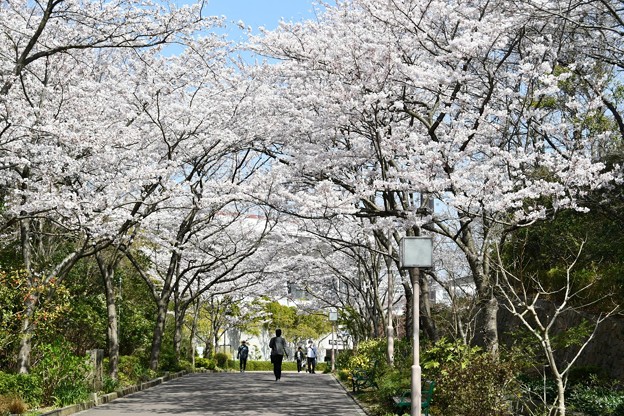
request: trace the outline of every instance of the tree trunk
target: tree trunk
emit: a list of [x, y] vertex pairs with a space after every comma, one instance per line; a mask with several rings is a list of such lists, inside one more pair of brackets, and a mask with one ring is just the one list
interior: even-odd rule
[[[419, 320], [420, 326], [426, 338], [433, 341], [438, 341], [438, 335], [434, 320], [431, 315], [431, 302], [429, 298], [429, 289], [430, 287], [424, 274], [421, 270], [419, 281], [420, 281], [421, 292], [420, 297]], [[413, 315], [412, 305], [413, 291], [412, 287], [408, 282], [404, 281], [403, 284], [406, 302], [406, 310], [405, 331], [407, 339], [411, 339], [413, 335]]]
[[119, 350], [120, 347], [119, 342], [118, 323], [114, 289], [112, 283], [106, 285], [107, 308], [108, 322], [107, 334], [108, 338], [109, 375], [112, 380], [118, 380]]
[[497, 316], [499, 307], [498, 299], [489, 292], [481, 294], [478, 288], [478, 301], [479, 309], [477, 317], [476, 340], [478, 345], [482, 346], [490, 353], [495, 356], [497, 356], [499, 347], [498, 338]]
[[402, 284], [404, 288], [405, 297], [406, 301], [405, 311], [406, 309], [405, 329], [406, 339], [412, 339], [413, 333], [413, 312], [412, 303], [413, 291], [411, 285], [404, 280]]
[[181, 356], [182, 334], [182, 328], [183, 328], [185, 313], [186, 315], [187, 306], [182, 306], [184, 307], [176, 308], [175, 321], [175, 326], [173, 342], [174, 346], [176, 364], [180, 360]]
[[209, 336], [206, 340], [205, 345], [204, 358], [211, 358], [214, 354], [213, 344], [212, 341], [212, 337]]
[[215, 330], [214, 335], [214, 350], [216, 354], [218, 351], [218, 343], [219, 339], [218, 332], [219, 331]]
[[421, 269], [419, 278], [420, 286], [420, 324], [426, 338], [434, 342], [438, 340], [437, 327], [436, 329], [435, 323], [431, 315], [431, 310], [430, 287], [426, 274]]
[[565, 387], [562, 380], [561, 376], [559, 375], [556, 380], [557, 384], [557, 399], [556, 412], [556, 416], [565, 416], [566, 412], [565, 399]]
[[32, 347], [32, 340], [34, 329], [34, 320], [35, 306], [39, 295], [33, 294], [28, 296], [25, 302], [25, 310], [22, 322], [20, 336], [20, 346], [17, 363], [19, 374], [26, 374], [29, 372], [31, 351]]
[[149, 370], [158, 371], [159, 358], [162, 345], [165, 328], [166, 318], [167, 313], [168, 301], [161, 299], [157, 302], [158, 305], [156, 326], [155, 324], [150, 357]]
[[197, 330], [197, 325], [199, 317], [199, 306], [197, 305], [198, 301], [196, 301], [194, 309], [193, 318], [191, 329], [189, 336], [189, 340], [191, 348], [190, 355], [189, 359], [190, 359], [194, 369], [195, 365], [195, 356], [196, 352], [195, 345], [195, 338]]
[[173, 340], [173, 344], [175, 360], [176, 363], [179, 362], [181, 353], [182, 335], [182, 323], [180, 319], [176, 316], [175, 320], [175, 324]]
[[104, 284], [107, 307], [107, 312], [108, 324], [107, 329], [108, 349], [107, 354], [109, 358], [109, 365], [108, 372], [111, 379], [118, 380], [119, 348], [119, 343], [118, 322], [114, 281], [114, 271], [118, 263], [118, 257], [114, 256], [112, 260], [107, 264], [101, 253], [96, 253], [96, 258]]
[[461, 221], [463, 230], [460, 235], [463, 250], [472, 273], [476, 289], [478, 310], [477, 315], [476, 339], [475, 340], [477, 344], [482, 346], [490, 353], [494, 356], [498, 356], [499, 345], [498, 336], [497, 317], [499, 306], [498, 300], [494, 295], [494, 285], [491, 280], [490, 275], [489, 263], [486, 256], [481, 255], [471, 229], [469, 219], [463, 218]]
[[[32, 346], [33, 321], [37, 298], [35, 294], [27, 297], [24, 303], [24, 314], [21, 327], [20, 336], [20, 346], [17, 363], [19, 374], [27, 374], [30, 366], [30, 357]], [[30, 220], [24, 218], [20, 223], [20, 241], [22, 257], [26, 271], [30, 274], [32, 267], [32, 251], [30, 239]], [[27, 280], [32, 281], [31, 276], [29, 275]]]
[[565, 388], [563, 376], [560, 371], [555, 357], [555, 350], [551, 343], [548, 332], [545, 328], [541, 331], [541, 343], [546, 355], [547, 360], [552, 374], [555, 380], [557, 387], [557, 397], [554, 408], [552, 410], [551, 414], [554, 416], [565, 416], [566, 411], [565, 398]]

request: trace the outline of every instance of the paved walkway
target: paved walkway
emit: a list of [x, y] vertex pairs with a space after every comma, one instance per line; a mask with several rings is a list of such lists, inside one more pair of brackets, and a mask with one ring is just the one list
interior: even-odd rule
[[133, 394], [76, 414], [81, 416], [146, 415], [219, 415], [306, 416], [311, 415], [351, 416], [366, 415], [359, 406], [332, 375], [284, 372], [280, 381], [275, 381], [272, 372], [197, 373], [184, 376], [143, 391]]

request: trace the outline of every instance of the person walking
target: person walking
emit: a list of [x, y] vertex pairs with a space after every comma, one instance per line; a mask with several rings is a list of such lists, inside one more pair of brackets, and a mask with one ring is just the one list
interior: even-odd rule
[[281, 329], [276, 329], [275, 334], [277, 335], [270, 339], [269, 346], [271, 349], [271, 361], [273, 364], [273, 370], [276, 380], [277, 381], [281, 379], [282, 363], [284, 355], [288, 358], [287, 348], [285, 339], [281, 337], [282, 332]]
[[239, 361], [240, 372], [242, 373], [245, 372], [249, 351], [249, 349], [247, 345], [246, 346], [246, 341], [243, 340], [241, 344], [238, 349], [237, 358]]
[[303, 361], [305, 357], [305, 354], [301, 346], [299, 346], [296, 352], [295, 356], [297, 364], [297, 371], [300, 373], [303, 368]]
[[313, 374], [315, 373], [315, 369], [317, 357], [317, 350], [312, 340], [309, 340], [308, 344], [307, 353], [307, 370], [308, 372]]

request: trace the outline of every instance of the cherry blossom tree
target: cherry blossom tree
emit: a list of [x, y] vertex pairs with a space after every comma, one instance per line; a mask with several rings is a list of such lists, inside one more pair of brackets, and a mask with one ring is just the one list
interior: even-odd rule
[[[606, 138], [609, 133], [594, 133], [576, 119], [544, 103], [557, 94], [570, 107], [594, 112], [602, 103], [597, 93], [584, 97], [569, 93], [562, 86], [571, 73], [557, 70], [558, 60], [567, 53], [564, 36], [565, 16], [540, 15], [539, 11], [528, 6], [518, 13], [515, 2], [388, 1], [352, 0], [328, 8], [318, 21], [284, 25], [255, 39], [254, 50], [281, 62], [266, 67], [267, 82], [274, 84], [276, 99], [285, 122], [279, 130], [279, 147], [265, 150], [276, 160], [275, 173], [289, 180], [284, 185], [284, 209], [300, 216], [329, 217], [345, 214], [371, 218], [394, 217], [402, 223], [400, 234], [417, 235], [427, 230], [453, 242], [463, 253], [476, 287], [479, 310], [478, 337], [492, 354], [498, 351], [496, 319], [498, 303], [495, 293], [488, 250], [501, 234], [547, 217], [562, 209], [583, 209], [578, 202], [587, 189], [595, 189], [612, 181], [614, 177], [593, 155], [587, 141]], [[444, 210], [433, 212], [420, 210], [420, 201], [434, 198]], [[596, 61], [584, 60], [577, 63], [590, 68]], [[383, 221], [376, 222], [381, 228], [389, 225]], [[605, 87], [601, 82], [595, 90], [600, 91]]]
[[[270, 194], [271, 179], [267, 179], [266, 156], [253, 149], [256, 136], [250, 123], [261, 86], [237, 71], [229, 59], [230, 47], [212, 36], [193, 42], [181, 55], [165, 58], [143, 59], [136, 69], [142, 76], [137, 78], [129, 102], [137, 118], [133, 123], [141, 126], [140, 141], [145, 147], [141, 152], [148, 157], [140, 163], [159, 172], [157, 193], [159, 199], [150, 204], [152, 212], [141, 222], [139, 245], [125, 252], [150, 286], [157, 305], [157, 322], [153, 337], [150, 368], [157, 369], [169, 304], [173, 299], [176, 313], [176, 326], [180, 331], [188, 306], [199, 296], [225, 293], [236, 289], [236, 281], [251, 277], [255, 279], [267, 266], [266, 258], [271, 251], [259, 250], [261, 242], [274, 226], [276, 221], [270, 212], [256, 204]], [[174, 341], [179, 345], [180, 332]]]
[[[576, 1], [569, 2], [557, 1], [537, 2], [529, 1], [521, 4], [519, 11], [536, 14], [543, 20], [563, 20], [567, 29], [558, 33], [559, 41], [564, 47], [557, 63], [577, 76], [574, 79], [578, 91], [589, 90], [602, 101], [604, 114], [611, 114], [611, 119], [603, 119], [602, 122], [608, 122], [620, 137], [624, 137], [624, 123], [622, 115], [621, 83], [619, 79], [624, 67], [622, 56], [624, 41], [622, 34], [624, 20], [622, 16], [621, 0], [593, 0], [588, 2]], [[594, 142], [594, 152], [605, 156], [612, 152], [617, 145], [618, 140]], [[587, 62], [599, 62], [601, 65], [582, 65]], [[573, 107], [567, 111], [576, 111]], [[602, 113], [598, 112], [594, 116], [598, 116]]]
[[299, 221], [298, 241], [290, 245], [290, 256], [297, 256], [296, 277], [291, 282], [306, 292], [306, 297], [300, 307], [325, 310], [331, 308], [341, 311], [348, 321], [349, 331], [355, 342], [373, 337], [380, 337], [388, 324], [387, 310], [389, 301], [393, 309], [397, 309], [403, 298], [393, 290], [389, 290], [387, 259], [387, 235], [382, 243], [377, 237], [368, 220], [345, 216], [334, 221], [314, 220]]
[[[111, 131], [122, 132], [124, 127], [109, 120], [123, 120], [117, 109], [110, 109], [110, 95], [97, 92], [108, 82], [93, 82], [93, 78], [85, 79], [78, 71], [72, 74], [57, 74], [63, 78], [48, 81], [66, 92], [58, 95], [47, 94], [48, 86], [41, 89], [37, 109], [33, 109], [17, 128], [6, 130], [15, 134], [5, 160], [11, 160], [12, 167], [8, 174], [5, 217], [10, 230], [20, 230], [16, 238], [20, 243], [23, 263], [31, 285], [38, 288], [26, 301], [22, 332], [22, 345], [20, 353], [20, 371], [27, 372], [32, 328], [31, 317], [42, 293], [55, 281], [60, 283], [79, 259], [89, 256], [111, 244], [117, 236], [124, 236], [136, 221], [132, 216], [138, 213], [139, 206], [128, 197], [132, 189], [136, 189], [136, 176], [128, 173], [136, 170], [136, 152], [129, 152], [122, 143], [119, 151], [113, 152], [116, 143], [108, 135]], [[80, 115], [83, 108], [99, 109], [101, 118]], [[20, 114], [18, 107], [25, 102], [12, 101], [12, 114]], [[150, 195], [154, 189], [145, 188], [143, 197]], [[32, 116], [33, 125], [23, 124]], [[119, 165], [130, 170], [120, 170]]]
[[[585, 209], [579, 202], [586, 192], [613, 182], [618, 165], [608, 172], [597, 149], [609, 148], [614, 131], [623, 132], [614, 69], [621, 70], [621, 24], [617, 7], [607, 0], [576, 3], [495, 1], [351, 0], [328, 6], [317, 22], [286, 24], [253, 40], [252, 49], [277, 61], [251, 67], [235, 66], [228, 43], [206, 32], [221, 20], [203, 17], [202, 4], [179, 8], [172, 3], [63, 1], [32, 2], [12, 0], [2, 3], [0, 38], [0, 156], [3, 238], [17, 242], [30, 285], [45, 290], [64, 278], [77, 261], [110, 248], [115, 254], [109, 260], [99, 256], [102, 275], [111, 280], [117, 256], [122, 251], [151, 284], [158, 309], [150, 367], [156, 369], [168, 306], [173, 299], [178, 329], [193, 298], [242, 289], [244, 280], [268, 275], [267, 288], [279, 294], [287, 280], [301, 273], [294, 256], [276, 256], [300, 237], [275, 227], [274, 211], [286, 212], [296, 219], [318, 221], [305, 232], [328, 220], [331, 232], [307, 234], [325, 239], [318, 245], [324, 261], [316, 264], [353, 288], [358, 296], [331, 299], [378, 311], [385, 290], [378, 291], [384, 261], [398, 263], [396, 245], [402, 236], [433, 232], [461, 252], [477, 288], [478, 336], [493, 354], [498, 350], [496, 315], [498, 306], [488, 253], [502, 235], [548, 217], [563, 209]], [[43, 292], [34, 291], [26, 301], [19, 358], [19, 372], [27, 372], [34, 326], [31, 318]], [[263, 215], [257, 229], [244, 228], [249, 215]], [[164, 56], [165, 44], [181, 44], [180, 55]], [[596, 129], [590, 120], [607, 119], [612, 127]], [[401, 282], [409, 298], [410, 282], [403, 272]], [[600, 28], [598, 39], [587, 35], [589, 29]], [[421, 204], [436, 199], [435, 211]], [[426, 291], [427, 280], [420, 275], [420, 289]], [[580, 81], [582, 90], [569, 87]]]
[[290, 282], [295, 296], [301, 292], [300, 299], [293, 295], [293, 301], [298, 302], [300, 308], [312, 311], [333, 308], [345, 312], [352, 311], [353, 319], [351, 332], [357, 340], [380, 335], [380, 329], [384, 327], [382, 297], [383, 287], [381, 271], [383, 257], [374, 254], [368, 244], [375, 243], [365, 235], [360, 242], [352, 229], [346, 244], [344, 240], [349, 226], [345, 224], [338, 231], [338, 222], [331, 224], [300, 220], [301, 226], [298, 230], [298, 241], [292, 243], [287, 255], [296, 260], [291, 272], [293, 277]]
[[[158, 308], [157, 321], [153, 339], [150, 366], [153, 370], [157, 369], [169, 304], [173, 300], [175, 325], [174, 348], [179, 355], [182, 336], [182, 329], [189, 307], [197, 301], [207, 297], [212, 298], [248, 291], [250, 286], [255, 286], [259, 284], [271, 253], [262, 248], [261, 242], [270, 232], [275, 222], [266, 217], [244, 220], [242, 212], [230, 216], [209, 211], [196, 213], [192, 222], [187, 216], [181, 221], [180, 225], [169, 230], [165, 224], [161, 224], [157, 233], [150, 235], [150, 243], [146, 242], [140, 246], [141, 258], [149, 260], [147, 270], [134, 254], [127, 253], [150, 288]], [[183, 212], [183, 207], [177, 206], [177, 212]], [[175, 213], [168, 213], [174, 218]]]
[[0, 32], [0, 53], [3, 65], [0, 94], [0, 168], [3, 172], [1, 186], [4, 197], [5, 230], [18, 229], [22, 258], [31, 286], [39, 288], [26, 300], [18, 367], [20, 372], [28, 371], [33, 326], [32, 317], [41, 294], [52, 281], [61, 281], [79, 259], [93, 254], [115, 241], [115, 236], [125, 235], [135, 222], [142, 205], [134, 197], [145, 199], [157, 189], [159, 175], [149, 169], [137, 168], [137, 130], [130, 117], [133, 112], [119, 100], [129, 92], [122, 71], [128, 69], [119, 58], [120, 51], [127, 51], [126, 58], [137, 52], [174, 42], [185, 43], [192, 35], [218, 21], [202, 18], [200, 5], [178, 8], [171, 3], [62, 1], [51, 0], [42, 2], [10, 1], [2, 3], [2, 28]]

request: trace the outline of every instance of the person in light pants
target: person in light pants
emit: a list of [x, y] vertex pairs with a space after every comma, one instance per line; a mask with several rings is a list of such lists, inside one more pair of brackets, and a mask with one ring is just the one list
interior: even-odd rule
[[308, 340], [307, 357], [307, 370], [308, 372], [313, 374], [315, 373], [315, 369], [317, 357], [317, 350], [312, 340], [310, 340], [309, 342]]

